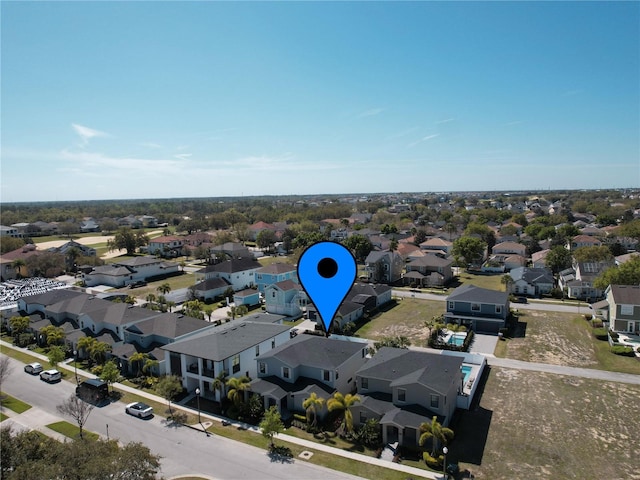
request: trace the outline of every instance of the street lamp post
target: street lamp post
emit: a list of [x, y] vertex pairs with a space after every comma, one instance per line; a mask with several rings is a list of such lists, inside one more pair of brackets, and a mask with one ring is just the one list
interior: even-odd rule
[[201, 392], [199, 388], [196, 388], [195, 392], [197, 400], [198, 418], [198, 422], [201, 423], [200, 408], [200, 400], [199, 402], [200, 394]]
[[443, 448], [443, 455], [444, 453], [443, 462], [443, 479], [448, 479], [448, 475], [446, 471], [446, 457], [448, 452], [448, 448], [445, 446]]
[[77, 385], [79, 384], [77, 372], [77, 350], [75, 350], [73, 351], [74, 357], [74, 371], [76, 383]]

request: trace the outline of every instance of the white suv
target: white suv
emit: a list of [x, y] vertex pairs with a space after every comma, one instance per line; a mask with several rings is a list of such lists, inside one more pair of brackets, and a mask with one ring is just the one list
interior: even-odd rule
[[24, 371], [32, 375], [36, 375], [44, 370], [40, 363], [32, 363], [30, 364], [29, 364], [24, 367]]
[[40, 373], [40, 379], [48, 383], [51, 383], [56, 382], [61, 380], [61, 372], [55, 369], [49, 369], [51, 370], [44, 371]]

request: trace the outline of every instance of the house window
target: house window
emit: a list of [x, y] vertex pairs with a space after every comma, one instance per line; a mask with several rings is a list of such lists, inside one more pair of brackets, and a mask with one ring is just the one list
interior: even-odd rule
[[271, 343], [271, 348], [274, 349], [276, 345], [275, 339], [273, 339]]
[[621, 315], [633, 315], [633, 305], [621, 305], [620, 311]]
[[260, 362], [259, 365], [259, 373], [262, 374], [266, 374], [267, 369], [266, 364], [265, 362]]
[[454, 310], [454, 303], [453, 301], [449, 301], [448, 304], [448, 309], [450, 310]]
[[256, 345], [255, 350], [255, 355], [256, 357], [259, 356], [260, 352], [260, 348], [259, 345]]
[[326, 370], [323, 370], [323, 378], [326, 382], [330, 381], [330, 372]]
[[500, 305], [496, 305], [495, 310], [497, 314], [501, 314], [502, 312], [502, 306]]
[[288, 379], [290, 378], [290, 372], [288, 367], [283, 367], [283, 378]]
[[480, 311], [480, 304], [476, 303], [472, 303], [471, 306], [471, 311]]
[[337, 380], [339, 378], [339, 374], [337, 370], [335, 373], [335, 379]]
[[398, 401], [401, 402], [405, 402], [406, 400], [406, 389], [398, 389]]
[[361, 388], [366, 389], [368, 389], [368, 378], [363, 378], [365, 377], [361, 378]]
[[439, 408], [439, 396], [437, 395], [432, 394], [430, 398], [430, 404], [431, 408]]
[[272, 291], [272, 298], [275, 298], [276, 296], [276, 292], [274, 291]]
[[235, 355], [233, 358], [232, 365], [232, 372], [235, 373], [239, 372], [240, 368], [240, 357], [239, 355]]

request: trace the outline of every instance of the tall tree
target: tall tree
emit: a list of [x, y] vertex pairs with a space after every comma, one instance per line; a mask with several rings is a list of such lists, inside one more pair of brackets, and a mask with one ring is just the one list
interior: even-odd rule
[[556, 274], [566, 269], [571, 267], [572, 263], [572, 255], [567, 249], [562, 246], [553, 246], [547, 254], [545, 258], [545, 264], [547, 268], [551, 269], [554, 274]]
[[353, 416], [350, 408], [357, 402], [361, 400], [359, 396], [350, 394], [344, 395], [339, 392], [335, 392], [333, 396], [327, 400], [327, 407], [330, 412], [335, 411], [341, 412], [342, 416], [342, 422], [340, 428], [343, 433], [346, 434], [353, 432]]
[[265, 413], [262, 420], [259, 425], [263, 436], [269, 440], [271, 447], [275, 446], [273, 440], [274, 436], [284, 431], [284, 426], [282, 422], [280, 413], [276, 406], [271, 406]]
[[63, 328], [52, 325], [48, 325], [40, 329], [40, 334], [44, 336], [46, 340], [47, 345], [52, 346], [61, 344], [64, 340], [66, 335]]
[[169, 293], [172, 289], [169, 283], [168, 282], [164, 282], [166, 283], [163, 283], [156, 288], [157, 291], [163, 295], [165, 295]]
[[373, 250], [373, 244], [368, 238], [363, 235], [359, 234], [353, 234], [347, 238], [342, 241], [343, 245], [349, 249], [353, 254], [357, 261], [363, 262], [371, 251]]
[[[307, 422], [311, 425], [309, 426], [315, 427], [317, 423], [317, 410], [323, 407], [325, 400], [322, 398], [317, 396], [316, 392], [311, 392], [310, 396], [303, 401], [302, 407], [305, 409], [307, 417]], [[311, 422], [311, 418], [313, 419]]]
[[442, 426], [437, 420], [437, 416], [433, 416], [431, 423], [423, 422], [420, 426], [421, 435], [419, 441], [419, 445], [422, 446], [430, 439], [432, 440], [432, 447], [431, 456], [435, 457], [439, 441], [445, 445], [453, 438], [454, 432], [450, 429]]
[[452, 255], [459, 261], [460, 257], [464, 259], [465, 265], [471, 265], [479, 263], [483, 259], [487, 244], [479, 238], [466, 236], [458, 239], [453, 242]]
[[108, 388], [119, 379], [120, 375], [119, 369], [115, 361], [111, 360], [106, 362], [102, 369], [102, 371], [99, 378], [107, 383]]
[[83, 438], [83, 427], [88, 419], [88, 418], [94, 407], [95, 406], [86, 402], [74, 394], [73, 394], [57, 407], [58, 412], [69, 416], [75, 420], [79, 428], [80, 439]]
[[2, 387], [2, 384], [6, 379], [11, 372], [12, 368], [10, 361], [10, 357], [4, 355], [0, 357], [0, 391]]
[[610, 285], [640, 285], [640, 256], [636, 256], [630, 260], [618, 266], [613, 266], [602, 272], [594, 282], [594, 287], [605, 290]]
[[63, 349], [59, 346], [52, 346], [47, 353], [49, 364], [53, 367], [65, 359], [65, 353]]
[[512, 286], [514, 282], [512, 277], [508, 274], [504, 274], [501, 278], [501, 283], [505, 288], [505, 292], [510, 292], [511, 286]]
[[167, 400], [169, 409], [170, 415], [173, 415], [171, 405], [171, 401], [181, 392], [183, 388], [179, 378], [174, 375], [167, 375], [162, 377], [161, 377], [155, 387], [155, 391], [166, 400]]
[[222, 370], [213, 380], [211, 384], [212, 390], [213, 392], [219, 391], [219, 397], [222, 404], [222, 399], [225, 394], [225, 387], [228, 376], [226, 371]]
[[240, 405], [244, 400], [244, 392], [248, 390], [250, 381], [248, 377], [243, 376], [241, 377], [233, 377], [228, 380], [226, 384], [227, 388], [227, 395], [228, 399], [232, 401], [236, 406]]
[[23, 274], [23, 270], [26, 265], [26, 263], [23, 259], [17, 258], [19, 259], [14, 260], [11, 265], [12, 267], [15, 271], [18, 279], [22, 278]]

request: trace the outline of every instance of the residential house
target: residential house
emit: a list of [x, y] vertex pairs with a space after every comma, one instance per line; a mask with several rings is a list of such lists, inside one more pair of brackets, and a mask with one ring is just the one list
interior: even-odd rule
[[144, 223], [138, 218], [133, 215], [129, 215], [129, 216], [116, 219], [119, 226], [128, 227], [135, 229], [142, 228]]
[[444, 239], [439, 237], [432, 237], [421, 243], [420, 246], [421, 249], [427, 251], [443, 251], [446, 257], [451, 254], [453, 246], [453, 242]]
[[505, 254], [515, 254], [526, 258], [526, 246], [522, 244], [514, 242], [501, 242], [493, 246], [492, 251], [492, 255]]
[[[27, 260], [31, 257], [40, 255], [43, 251], [38, 251], [34, 244], [25, 244], [22, 247], [0, 255], [0, 259], [2, 267], [1, 273], [3, 281], [9, 279], [14, 279], [19, 276], [24, 277], [29, 277], [29, 271], [27, 265]], [[16, 269], [13, 264], [18, 260], [22, 260], [25, 264]]]
[[298, 283], [296, 266], [290, 264], [277, 262], [270, 265], [259, 268], [255, 273], [255, 283], [260, 293], [265, 293], [266, 286], [287, 280], [291, 280]]
[[463, 361], [461, 357], [443, 355], [397, 348], [383, 347], [356, 372], [357, 390], [361, 400], [351, 408], [355, 426], [361, 425], [371, 418], [377, 419], [382, 427], [383, 444], [399, 442], [399, 444], [413, 447], [417, 446], [421, 434], [419, 426], [423, 423], [430, 423], [434, 415], [443, 426], [448, 426], [455, 411], [457, 403], [457, 394], [461, 392], [464, 376], [461, 369]]
[[233, 258], [201, 269], [196, 272], [196, 276], [205, 280], [217, 278], [221, 278], [227, 281], [236, 292], [255, 285], [255, 272], [263, 266], [253, 258]]
[[22, 237], [22, 236], [17, 227], [0, 225], [0, 237], [9, 237], [18, 238]]
[[67, 255], [71, 249], [75, 249], [80, 255], [85, 256], [89, 256], [94, 257], [98, 254], [95, 249], [72, 240], [71, 240], [58, 247], [49, 248], [48, 251], [58, 253], [63, 255]]
[[482, 272], [501, 272], [510, 271], [511, 269], [524, 267], [527, 263], [527, 259], [521, 255], [515, 254], [494, 254], [482, 266]]
[[193, 290], [195, 298], [207, 302], [214, 301], [224, 296], [224, 294], [231, 285], [225, 278], [211, 278], [197, 283], [194, 285]]
[[604, 291], [595, 287], [593, 283], [600, 274], [606, 269], [614, 266], [614, 261], [601, 261], [597, 262], [589, 262], [575, 263], [571, 269], [560, 272], [559, 277], [559, 285], [561, 289], [566, 290], [568, 298], [581, 299], [590, 302], [596, 299], [602, 299], [604, 295]]
[[248, 288], [234, 293], [233, 297], [233, 301], [236, 307], [241, 305], [245, 305], [249, 308], [260, 304], [260, 293], [257, 289], [253, 288]]
[[552, 273], [549, 269], [543, 268], [535, 268], [519, 267], [511, 270], [509, 274], [512, 280], [512, 283], [509, 288], [509, 292], [516, 295], [533, 296], [538, 297], [550, 294], [554, 287], [555, 281]]
[[602, 246], [602, 241], [596, 237], [588, 235], [581, 234], [574, 237], [570, 240], [566, 246], [566, 248], [572, 251], [576, 250], [578, 248], [585, 247]]
[[124, 260], [107, 265], [95, 267], [88, 273], [83, 273], [82, 278], [87, 286], [104, 285], [120, 288], [131, 284], [138, 281], [146, 281], [152, 278], [161, 278], [180, 273], [178, 263], [165, 261], [152, 256], [139, 256], [133, 258]]
[[266, 312], [295, 318], [302, 315], [306, 306], [309, 302], [308, 296], [300, 284], [296, 283], [292, 280], [286, 280], [266, 286], [264, 296]]
[[532, 267], [537, 268], [546, 268], [546, 257], [551, 250], [549, 249], [545, 249], [534, 253], [531, 256]]
[[509, 312], [509, 293], [482, 288], [469, 284], [465, 284], [455, 289], [447, 298], [445, 318], [447, 323], [453, 323], [461, 325], [480, 333], [488, 333], [497, 334], [500, 328], [505, 327]]
[[147, 248], [147, 252], [152, 255], [158, 255], [162, 257], [172, 257], [174, 258], [181, 255], [184, 243], [182, 238], [175, 236], [160, 236], [149, 241]]
[[[236, 320], [190, 336], [189, 337], [161, 347], [165, 352], [167, 374], [175, 375], [182, 379], [182, 384], [189, 392], [199, 388], [204, 396], [212, 396], [217, 402], [222, 400], [220, 391], [213, 392], [212, 381], [225, 371], [227, 377], [243, 377], [256, 378], [258, 373], [256, 359], [260, 355], [285, 343], [290, 339], [290, 326], [267, 322]], [[274, 321], [279, 319], [274, 315]]]
[[80, 230], [82, 233], [93, 232], [97, 232], [100, 230], [100, 226], [98, 222], [96, 222], [93, 218], [89, 218], [84, 220], [80, 223]]
[[400, 254], [388, 251], [384, 252], [378, 251], [371, 251], [365, 260], [365, 270], [369, 281], [373, 283], [382, 283], [391, 284], [396, 282], [401, 279], [404, 262]]
[[272, 231], [275, 235], [277, 228], [273, 225], [262, 221], [258, 221], [248, 227], [251, 239], [255, 241], [261, 231], [266, 230]]
[[450, 259], [443, 258], [435, 254], [427, 254], [425, 256], [413, 259], [406, 264], [406, 272], [403, 277], [405, 284], [409, 285], [414, 284], [421, 286], [441, 286], [445, 285], [453, 279], [453, 272], [452, 267], [453, 261]]
[[615, 331], [635, 334], [640, 335], [640, 285], [610, 285], [605, 292], [606, 300], [609, 306], [608, 317], [610, 324], [610, 328]]
[[[314, 391], [318, 397], [328, 400], [335, 391], [345, 394], [352, 393], [356, 390], [356, 371], [365, 364], [368, 343], [341, 340], [312, 335], [301, 334], [283, 345], [262, 354], [257, 359], [257, 378], [252, 381], [250, 391], [263, 397], [264, 407], [276, 406], [283, 416], [288, 416], [289, 412], [305, 412], [301, 405]], [[319, 418], [323, 418], [327, 412], [326, 405], [317, 412]]]
[[246, 246], [240, 243], [236, 242], [227, 242], [221, 245], [212, 246], [211, 250], [213, 254], [220, 253], [226, 255], [230, 259], [238, 259], [243, 258], [250, 259], [254, 259], [254, 255], [250, 252]]
[[392, 299], [392, 290], [388, 285], [380, 284], [355, 283], [351, 288], [345, 297], [345, 301], [362, 304], [364, 308], [364, 313], [369, 312], [391, 301]]

